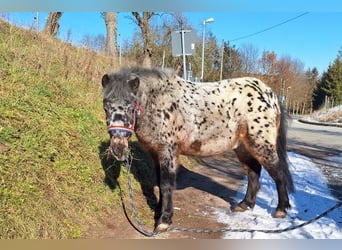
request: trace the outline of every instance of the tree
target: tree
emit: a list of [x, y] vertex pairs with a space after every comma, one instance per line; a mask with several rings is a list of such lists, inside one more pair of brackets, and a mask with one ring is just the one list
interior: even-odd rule
[[113, 57], [117, 57], [117, 16], [116, 12], [104, 12], [104, 19], [106, 27], [106, 54]]
[[[160, 24], [152, 21], [152, 19], [150, 23], [150, 47], [153, 52], [153, 57], [151, 57], [152, 65], [162, 67], [168, 67], [174, 69], [183, 64], [182, 63], [181, 57], [172, 57], [171, 32], [178, 28], [185, 27], [188, 29], [192, 29], [188, 24], [187, 19], [180, 13], [163, 13], [157, 15], [163, 16]], [[193, 59], [192, 55], [187, 58], [188, 63], [197, 64]]]
[[239, 76], [241, 76], [242, 66], [242, 60], [239, 52], [236, 48], [235, 45], [230, 46], [229, 42], [224, 42], [223, 45], [223, 59], [222, 57], [223, 63], [222, 78], [224, 79]]
[[261, 60], [260, 61], [261, 68], [262, 74], [264, 74], [270, 76], [271, 76], [276, 74], [276, 67], [277, 57], [276, 53], [272, 51], [273, 52], [267, 51], [263, 51]]
[[134, 16], [136, 24], [137, 24], [141, 31], [143, 42], [143, 48], [144, 58], [143, 65], [147, 67], [151, 67], [152, 65], [151, 58], [153, 53], [152, 50], [150, 36], [150, 25], [149, 20], [156, 14], [153, 12], [141, 12], [143, 13], [136, 12], [132, 12], [133, 17]]
[[[204, 81], [215, 81], [219, 79], [220, 75], [220, 69], [221, 49], [218, 45], [216, 38], [211, 32], [209, 32], [205, 43], [205, 47], [204, 68]], [[198, 50], [198, 58], [202, 58], [199, 55], [200, 50]]]
[[334, 61], [322, 75], [321, 80], [318, 82], [317, 87], [314, 92], [314, 109], [318, 109], [322, 107], [323, 104], [328, 105], [328, 103], [325, 103], [328, 98], [332, 105], [338, 105], [342, 103], [342, 50], [340, 50], [337, 57]]
[[82, 45], [87, 48], [95, 51], [101, 53], [106, 53], [106, 37], [102, 34], [100, 34], [96, 36], [86, 35], [82, 38]]
[[323, 83], [323, 88], [324, 90], [327, 94], [332, 99], [333, 103], [338, 105], [342, 103], [342, 53], [340, 50], [338, 57], [334, 60], [333, 64], [329, 66], [327, 72], [322, 79]]
[[313, 94], [314, 98], [313, 103], [313, 109], [316, 110], [321, 108], [324, 103], [325, 99], [327, 95], [326, 91], [324, 90], [324, 86], [323, 86], [325, 82], [323, 79], [326, 79], [327, 72], [323, 72], [321, 79], [318, 83], [316, 89], [315, 89]]
[[62, 12], [50, 12], [48, 17], [47, 21], [43, 30], [43, 33], [45, 33], [51, 36], [56, 37], [58, 33], [59, 29], [60, 26], [59, 21], [62, 15]]
[[243, 73], [246, 75], [248, 75], [255, 74], [257, 70], [258, 58], [258, 49], [251, 44], [243, 44], [239, 49], [241, 57], [242, 69]]
[[310, 113], [313, 111], [314, 107], [315, 96], [315, 92], [319, 83], [320, 78], [319, 77], [319, 73], [317, 69], [317, 68], [313, 67], [315, 68], [311, 69], [309, 68], [306, 72], [306, 76], [308, 83], [308, 84], [310, 87], [311, 98], [310, 101]]

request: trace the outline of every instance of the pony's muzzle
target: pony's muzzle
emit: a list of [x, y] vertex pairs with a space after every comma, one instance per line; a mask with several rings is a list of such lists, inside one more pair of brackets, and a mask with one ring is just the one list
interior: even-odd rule
[[111, 154], [115, 157], [116, 160], [120, 161], [124, 161], [126, 158], [128, 151], [128, 138], [124, 137], [112, 137], [110, 143], [110, 150]]

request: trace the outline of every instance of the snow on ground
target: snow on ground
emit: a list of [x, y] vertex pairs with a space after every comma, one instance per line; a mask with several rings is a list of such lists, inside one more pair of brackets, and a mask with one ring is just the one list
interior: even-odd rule
[[342, 116], [341, 118], [342, 112], [342, 105], [341, 105], [328, 109], [323, 109], [316, 111], [309, 116], [308, 117], [304, 117], [303, 119], [310, 122], [326, 122], [336, 124], [342, 123]]
[[[292, 208], [288, 210], [288, 216], [284, 219], [277, 219], [272, 217], [272, 213], [274, 212], [277, 205], [277, 194], [274, 182], [263, 168], [260, 179], [261, 188], [257, 197], [257, 203], [253, 210], [250, 210], [243, 213], [232, 213], [216, 208], [215, 212], [219, 222], [226, 224], [228, 228], [237, 229], [265, 229], [269, 230], [286, 228], [290, 226], [294, 226], [310, 220], [335, 205], [337, 201], [330, 193], [325, 179], [322, 175], [318, 167], [307, 157], [289, 151], [290, 169], [292, 173], [296, 192], [289, 195]], [[341, 206], [326, 216], [310, 224], [292, 231], [277, 233], [248, 232], [238, 233], [226, 232], [223, 238], [228, 239], [342, 239], [342, 208]], [[246, 189], [246, 184], [238, 192], [236, 202], [241, 201], [244, 196]], [[338, 161], [342, 163], [342, 156]]]

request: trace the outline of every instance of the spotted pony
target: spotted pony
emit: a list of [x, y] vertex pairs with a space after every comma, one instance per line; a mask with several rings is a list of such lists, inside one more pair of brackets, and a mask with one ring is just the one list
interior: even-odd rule
[[159, 180], [160, 195], [155, 228], [157, 232], [165, 231], [172, 222], [173, 212], [173, 206], [172, 195], [175, 188], [176, 174], [180, 154], [198, 157], [206, 157], [221, 154], [233, 149], [245, 169], [248, 177], [248, 185], [244, 199], [236, 206], [235, 211], [244, 211], [255, 206], [257, 193], [260, 188], [259, 179], [262, 165], [275, 182], [278, 195], [278, 203], [274, 216], [278, 218], [286, 217], [286, 209], [290, 207], [288, 192], [295, 190], [287, 161], [286, 142], [286, 120], [284, 112], [274, 92], [259, 79], [248, 77], [228, 79], [216, 82], [200, 83], [194, 83], [186, 81], [175, 74], [158, 69], [147, 69], [139, 67], [123, 68], [117, 72], [104, 75], [102, 79], [103, 93], [103, 102], [110, 139], [110, 150], [115, 158], [120, 161], [124, 161], [129, 147], [128, 138], [134, 131], [140, 143], [151, 153], [156, 163]]

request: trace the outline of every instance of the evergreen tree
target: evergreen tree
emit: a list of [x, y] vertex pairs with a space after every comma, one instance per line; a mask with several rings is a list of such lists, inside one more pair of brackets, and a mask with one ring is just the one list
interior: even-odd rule
[[313, 107], [314, 109], [315, 96], [315, 92], [318, 87], [319, 81], [320, 81], [319, 74], [319, 73], [316, 67], [315, 67], [312, 69], [309, 68], [306, 72], [306, 79], [309, 86], [309, 94], [311, 95], [309, 100], [310, 104], [310, 112], [312, 112]]
[[326, 81], [325, 80], [327, 77], [327, 72], [323, 72], [322, 76], [320, 81], [318, 81], [317, 86], [314, 91], [313, 96], [313, 109], [316, 110], [321, 108], [325, 101], [326, 96], [328, 96], [328, 94], [325, 90], [325, 88], [324, 86]]
[[240, 76], [242, 69], [242, 60], [238, 50], [235, 45], [230, 45], [229, 42], [224, 42], [223, 47], [224, 45], [223, 52], [223, 79], [230, 78], [238, 76]]
[[333, 64], [329, 65], [327, 72], [323, 75], [322, 80], [322, 87], [323, 91], [327, 94], [328, 97], [330, 97], [334, 105], [337, 105], [342, 104], [342, 50], [340, 50], [337, 57], [334, 61]]

